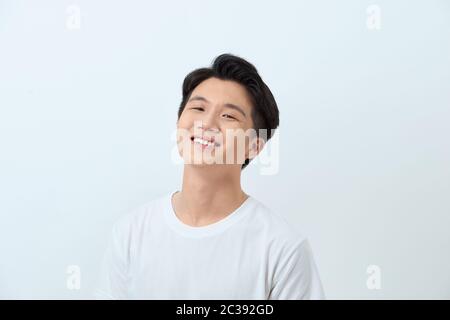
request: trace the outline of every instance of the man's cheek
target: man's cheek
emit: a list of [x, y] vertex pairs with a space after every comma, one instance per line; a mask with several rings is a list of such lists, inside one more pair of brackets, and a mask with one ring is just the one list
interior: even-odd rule
[[230, 164], [243, 163], [245, 159], [245, 150], [247, 144], [246, 139], [242, 136], [228, 136], [224, 142], [222, 150], [226, 159], [226, 163]]

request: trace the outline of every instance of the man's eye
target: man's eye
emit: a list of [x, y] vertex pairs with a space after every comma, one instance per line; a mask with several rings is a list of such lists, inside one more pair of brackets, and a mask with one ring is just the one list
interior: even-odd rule
[[224, 114], [224, 115], [226, 118], [236, 120], [236, 118], [228, 114]]
[[193, 109], [202, 111], [205, 110], [201, 107], [192, 107], [194, 108], [190, 108]]

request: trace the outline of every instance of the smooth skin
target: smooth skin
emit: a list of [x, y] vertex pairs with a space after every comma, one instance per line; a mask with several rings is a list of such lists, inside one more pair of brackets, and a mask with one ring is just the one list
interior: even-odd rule
[[[184, 224], [195, 227], [205, 226], [223, 219], [242, 205], [249, 196], [241, 189], [241, 168], [243, 161], [247, 158], [252, 159], [257, 156], [264, 146], [264, 139], [253, 136], [245, 135], [248, 129], [252, 129], [254, 124], [251, 115], [252, 107], [251, 100], [244, 86], [234, 81], [209, 78], [198, 85], [193, 91], [190, 98], [177, 122], [177, 129], [187, 130], [192, 134], [214, 137], [220, 142], [220, 146], [203, 151], [201, 146], [192, 142], [190, 138], [185, 138], [178, 145], [180, 155], [185, 161], [183, 174], [182, 189], [172, 196], [172, 206], [177, 216]], [[227, 133], [236, 132], [237, 136], [244, 135], [245, 148], [238, 148], [238, 143], [232, 143]], [[218, 163], [213, 161], [215, 157], [224, 158], [228, 152], [233, 152], [233, 163]], [[200, 162], [192, 162], [193, 152], [201, 152], [204, 156]]]

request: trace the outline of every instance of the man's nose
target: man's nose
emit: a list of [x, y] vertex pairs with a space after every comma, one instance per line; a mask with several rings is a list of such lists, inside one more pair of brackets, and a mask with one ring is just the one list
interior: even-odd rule
[[205, 131], [209, 130], [212, 131], [219, 131], [219, 130], [217, 126], [215, 115], [213, 113], [209, 113], [211, 114], [206, 115], [197, 121], [195, 122], [197, 123], [195, 126], [204, 130]]

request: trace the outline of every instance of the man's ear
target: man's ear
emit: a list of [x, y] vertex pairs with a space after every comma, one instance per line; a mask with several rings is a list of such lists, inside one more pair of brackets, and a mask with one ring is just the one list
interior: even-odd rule
[[256, 157], [262, 150], [265, 144], [265, 140], [263, 138], [259, 137], [255, 137], [251, 142], [249, 148], [249, 152], [247, 158], [252, 159]]

